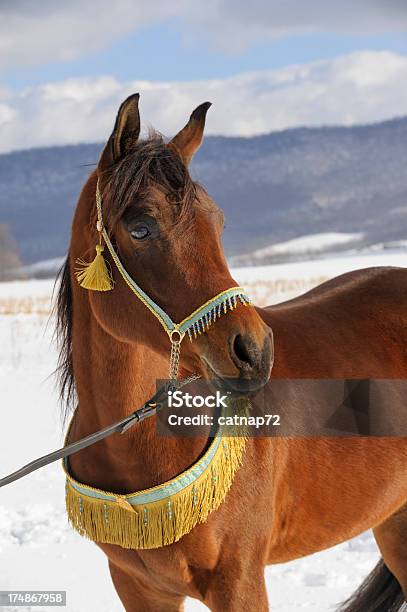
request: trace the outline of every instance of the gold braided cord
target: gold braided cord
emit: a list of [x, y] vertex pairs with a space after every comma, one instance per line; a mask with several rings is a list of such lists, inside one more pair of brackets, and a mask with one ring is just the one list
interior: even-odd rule
[[180, 347], [181, 341], [171, 340], [170, 364], [169, 372], [169, 376], [170, 380], [176, 380], [178, 376], [179, 367], [180, 359]]
[[123, 279], [131, 290], [160, 322], [168, 334], [167, 325], [158, 312], [157, 313], [148, 302], [140, 293], [136, 291], [134, 287], [129, 280], [125, 272], [123, 265], [114, 249], [103, 223], [102, 210], [102, 204], [99, 186], [99, 181], [96, 188], [96, 199], [98, 223], [98, 231], [102, 234], [109, 251], [115, 263], [117, 268]]
[[163, 319], [160, 315], [139, 292], [137, 292], [135, 288], [129, 280], [125, 272], [122, 264], [112, 245], [109, 237], [104, 227], [102, 233], [105, 241], [107, 245], [109, 251], [115, 263], [117, 268], [123, 279], [131, 290], [142, 302], [159, 321], [164, 328], [168, 335], [169, 331], [167, 325]]

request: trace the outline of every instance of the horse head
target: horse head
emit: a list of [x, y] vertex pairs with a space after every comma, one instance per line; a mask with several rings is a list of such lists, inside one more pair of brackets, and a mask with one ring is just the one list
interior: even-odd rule
[[[236, 285], [229, 271], [222, 246], [223, 213], [201, 185], [190, 177], [188, 165], [202, 142], [206, 115], [210, 103], [206, 102], [195, 109], [185, 127], [168, 143], [155, 131], [146, 139], [140, 139], [139, 95], [135, 94], [126, 99], [119, 109], [114, 128], [104, 148], [90, 187], [92, 193], [90, 209], [78, 207], [74, 223], [74, 232], [82, 238], [74, 243], [79, 255], [93, 246], [102, 227], [96, 223], [94, 185], [99, 190], [106, 238], [112, 248], [106, 257], [112, 276], [112, 292], [89, 291], [92, 313], [105, 331], [118, 340], [127, 343], [141, 343], [168, 356], [170, 345], [169, 338], [142, 299], [137, 299], [115, 263], [115, 253], [128, 274], [155, 305], [173, 321], [178, 322], [215, 296]], [[245, 390], [262, 386], [269, 378], [273, 357], [272, 334], [253, 307], [235, 299], [220, 313], [215, 324], [202, 326], [191, 342], [183, 341], [180, 365], [184, 373], [197, 373], [233, 390]]]

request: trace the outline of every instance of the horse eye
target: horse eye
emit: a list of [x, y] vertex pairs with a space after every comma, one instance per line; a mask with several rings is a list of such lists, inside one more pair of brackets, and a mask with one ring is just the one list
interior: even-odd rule
[[151, 233], [149, 229], [146, 225], [141, 224], [131, 230], [130, 233], [132, 237], [133, 238], [137, 240], [143, 240], [147, 238]]

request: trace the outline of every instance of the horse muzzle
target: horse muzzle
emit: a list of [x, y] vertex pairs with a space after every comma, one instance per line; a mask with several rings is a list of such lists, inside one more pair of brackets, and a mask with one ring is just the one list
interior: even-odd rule
[[248, 333], [236, 333], [231, 336], [228, 343], [228, 362], [230, 373], [216, 363], [217, 359], [204, 356], [202, 358], [209, 376], [213, 381], [215, 385], [225, 390], [240, 394], [252, 394], [262, 388], [269, 380], [274, 360], [274, 344], [272, 330], [267, 327], [261, 345]]

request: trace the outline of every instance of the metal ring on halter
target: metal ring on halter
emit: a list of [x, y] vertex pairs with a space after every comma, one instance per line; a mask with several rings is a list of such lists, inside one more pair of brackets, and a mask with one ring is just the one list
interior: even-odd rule
[[[174, 329], [168, 332], [168, 334], [172, 344], [180, 344], [185, 336], [185, 332], [181, 333], [178, 329]], [[178, 339], [173, 335], [178, 334]]]

